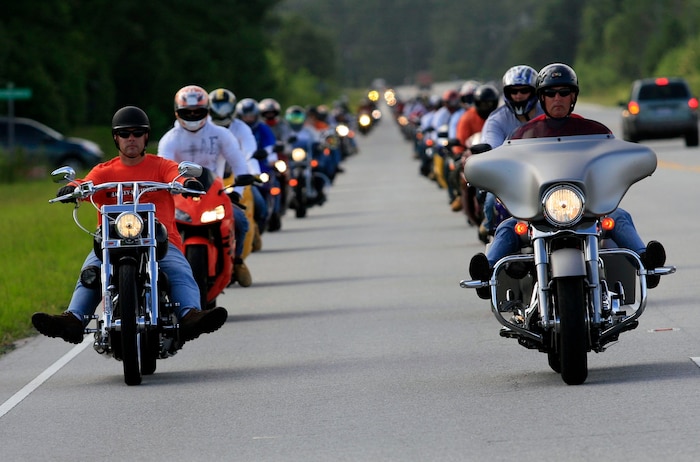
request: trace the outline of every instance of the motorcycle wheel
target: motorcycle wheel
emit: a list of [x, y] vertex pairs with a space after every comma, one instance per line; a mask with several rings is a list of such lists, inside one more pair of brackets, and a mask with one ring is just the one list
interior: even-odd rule
[[157, 364], [156, 364], [159, 352], [159, 340], [157, 332], [153, 330], [143, 332], [139, 336], [139, 346], [141, 359], [141, 363], [140, 367], [142, 375], [152, 375], [156, 370]]
[[191, 245], [186, 248], [185, 257], [190, 264], [194, 278], [199, 288], [200, 294], [200, 307], [203, 309], [208, 309], [208, 255], [206, 246], [202, 245]]
[[273, 232], [277, 231], [281, 229], [281, 218], [278, 212], [273, 212], [273, 213], [270, 217], [268, 224], [268, 228], [267, 226], [268, 231]]
[[306, 216], [307, 210], [306, 192], [304, 188], [299, 188], [296, 192], [296, 203], [295, 214], [296, 218], [303, 218]]
[[122, 346], [121, 351], [125, 384], [130, 385], [138, 385], [142, 382], [142, 377], [139, 364], [139, 350], [138, 337], [136, 321], [138, 301], [138, 296], [136, 270], [135, 264], [122, 264], [119, 268], [119, 301], [121, 317], [121, 338]]
[[584, 287], [585, 280], [581, 277], [574, 277], [555, 280], [556, 310], [559, 317], [558, 350], [562, 380], [569, 385], [576, 385], [584, 383], [588, 374], [587, 365], [588, 339], [587, 331], [585, 294]]

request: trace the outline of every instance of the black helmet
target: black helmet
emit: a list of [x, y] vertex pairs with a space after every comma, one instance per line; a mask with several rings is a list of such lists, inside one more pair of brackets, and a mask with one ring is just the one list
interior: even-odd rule
[[474, 106], [477, 112], [482, 119], [486, 119], [490, 113], [498, 107], [500, 95], [495, 86], [488, 84], [482, 84], [474, 92]]
[[574, 70], [568, 65], [561, 63], [554, 63], [548, 65], [541, 69], [538, 75], [536, 85], [536, 90], [538, 98], [545, 113], [547, 112], [545, 106], [543, 93], [546, 88], [564, 86], [571, 88], [574, 94], [569, 112], [570, 115], [573, 111], [579, 91], [578, 79]]
[[127, 106], [118, 110], [114, 115], [112, 121], [112, 133], [114, 134], [117, 130], [127, 128], [142, 128], [150, 132], [150, 122], [145, 112], [139, 108], [134, 106]]
[[[117, 131], [126, 128], [140, 128], [146, 130], [146, 137], [150, 132], [150, 122], [148, 117], [142, 109], [134, 106], [127, 106], [118, 110], [114, 115], [112, 121], [112, 135], [114, 139], [115, 146], [119, 149], [119, 144], [115, 136]], [[145, 153], [145, 145], [142, 154], [143, 156]]]

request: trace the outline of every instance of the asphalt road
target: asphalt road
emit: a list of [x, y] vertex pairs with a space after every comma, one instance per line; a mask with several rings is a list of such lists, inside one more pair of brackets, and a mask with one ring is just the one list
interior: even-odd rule
[[[119, 362], [98, 356], [87, 343], [76, 347], [52, 338], [34, 337], [20, 343], [16, 350], [0, 358], [0, 458], [4, 461], [180, 460], [273, 461], [402, 461], [697, 460], [700, 447], [700, 370], [692, 358], [700, 357], [700, 321], [698, 295], [700, 250], [695, 229], [700, 171], [700, 150], [685, 148], [681, 140], [651, 142], [660, 159], [657, 173], [633, 187], [623, 202], [645, 240], [658, 239], [667, 246], [668, 261], [679, 269], [651, 291], [648, 307], [637, 330], [623, 334], [605, 353], [589, 355], [589, 378], [583, 386], [568, 386], [548, 367], [546, 356], [498, 336], [499, 324], [473, 291], [458, 288], [473, 254], [482, 250], [474, 229], [449, 209], [446, 193], [418, 174], [418, 166], [396, 126], [388, 119], [360, 141], [361, 153], [349, 159], [323, 207], [310, 209], [307, 219], [285, 216], [282, 231], [263, 235], [263, 249], [247, 259], [254, 281], [250, 288], [230, 288], [218, 301], [230, 311], [229, 320], [221, 330], [187, 344], [175, 357], [158, 362], [158, 371], [137, 387], [125, 386]], [[580, 105], [579, 112], [603, 121], [619, 133], [616, 111]]]

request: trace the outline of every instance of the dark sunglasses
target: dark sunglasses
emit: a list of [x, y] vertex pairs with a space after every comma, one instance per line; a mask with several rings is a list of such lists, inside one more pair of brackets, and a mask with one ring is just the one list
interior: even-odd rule
[[186, 121], [198, 121], [203, 119], [209, 114], [208, 109], [204, 108], [197, 109], [178, 109], [177, 114], [180, 118]]
[[554, 98], [558, 93], [560, 97], [564, 97], [568, 96], [573, 92], [571, 88], [566, 88], [564, 89], [547, 89], [543, 90], [543, 93], [545, 97]]
[[132, 130], [119, 130], [114, 133], [120, 138], [127, 139], [132, 135], [136, 138], [139, 138], [143, 136], [147, 133], [147, 130], [143, 129], [136, 129]]
[[532, 93], [532, 89], [528, 87], [523, 87], [525, 88], [510, 88], [506, 91], [509, 95], [522, 94], [530, 94]]

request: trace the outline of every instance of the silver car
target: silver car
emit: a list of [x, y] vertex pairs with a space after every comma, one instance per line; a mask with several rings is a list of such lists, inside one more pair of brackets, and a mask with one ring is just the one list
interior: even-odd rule
[[663, 77], [637, 80], [633, 84], [630, 98], [622, 113], [622, 124], [623, 138], [628, 141], [638, 142], [639, 140], [683, 137], [687, 146], [698, 146], [698, 99], [693, 96], [686, 81], [681, 78], [667, 78]]

